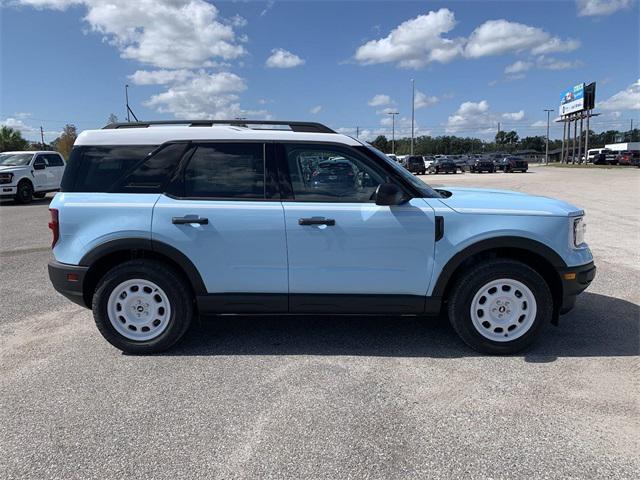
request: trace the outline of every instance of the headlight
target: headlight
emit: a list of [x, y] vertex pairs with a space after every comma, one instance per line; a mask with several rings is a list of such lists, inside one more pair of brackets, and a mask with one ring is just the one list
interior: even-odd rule
[[13, 177], [13, 173], [7, 172], [9, 173], [0, 173], [0, 184], [7, 184], [12, 182]]
[[584, 220], [584, 217], [580, 217], [573, 220], [573, 247], [579, 247], [585, 243], [586, 223]]

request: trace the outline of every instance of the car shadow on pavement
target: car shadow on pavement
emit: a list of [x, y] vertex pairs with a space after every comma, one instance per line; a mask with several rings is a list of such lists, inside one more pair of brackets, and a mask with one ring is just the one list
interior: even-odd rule
[[[164, 355], [173, 356], [240, 355], [329, 355], [454, 358], [482, 355], [463, 344], [444, 317], [431, 318], [371, 316], [221, 316], [204, 318], [194, 324], [183, 340]], [[592, 293], [585, 293], [579, 297], [575, 310], [561, 318], [559, 327], [549, 326], [532, 348], [518, 355], [532, 363], [547, 363], [562, 357], [634, 356], [639, 354], [639, 305], [620, 299]]]

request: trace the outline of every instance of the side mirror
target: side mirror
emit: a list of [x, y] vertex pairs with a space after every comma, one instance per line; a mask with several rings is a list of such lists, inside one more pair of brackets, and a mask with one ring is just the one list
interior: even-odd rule
[[398, 205], [404, 202], [404, 197], [403, 193], [397, 185], [389, 183], [385, 183], [379, 185], [376, 190], [375, 195], [375, 201], [376, 205], [387, 206]]
[[36, 159], [36, 160], [33, 165], [34, 170], [42, 170], [46, 168], [46, 164], [45, 164], [44, 160], [42, 160]]

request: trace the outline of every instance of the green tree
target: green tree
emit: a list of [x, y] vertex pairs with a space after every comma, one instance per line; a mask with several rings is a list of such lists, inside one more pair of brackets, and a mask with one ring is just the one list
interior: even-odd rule
[[118, 117], [114, 113], [110, 113], [109, 118], [108, 116], [107, 124], [118, 123]]
[[[535, 150], [539, 152], [545, 151], [546, 145], [546, 141], [544, 136], [533, 136], [531, 137], [524, 137], [520, 142], [520, 148], [523, 150]], [[551, 141], [550, 143], [550, 150], [551, 148]]]
[[66, 124], [61, 135], [53, 142], [57, 151], [63, 155], [67, 160], [72, 148], [75, 141], [77, 137], [77, 130], [74, 124]]
[[371, 142], [372, 145], [379, 150], [385, 153], [388, 153], [389, 147], [389, 143], [387, 139], [384, 135], [379, 135], [376, 139]]
[[29, 145], [29, 142], [23, 138], [21, 132], [11, 127], [6, 126], [2, 126], [0, 129], [0, 152], [5, 151], [22, 150], [26, 150]]

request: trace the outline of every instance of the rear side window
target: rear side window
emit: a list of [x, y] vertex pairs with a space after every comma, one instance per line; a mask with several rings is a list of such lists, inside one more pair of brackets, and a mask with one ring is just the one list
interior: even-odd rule
[[122, 145], [124, 146], [87, 146], [73, 147], [61, 184], [61, 191], [72, 192], [109, 192], [114, 185], [127, 172], [154, 150], [157, 146]]
[[264, 145], [260, 143], [236, 144], [217, 143], [219, 144], [201, 144], [197, 146], [184, 172], [184, 197], [230, 198], [260, 199], [265, 198], [265, 168]]
[[140, 164], [134, 167], [133, 171], [125, 175], [110, 191], [114, 192], [129, 193], [154, 193], [162, 191], [164, 185], [168, 183], [177, 167], [180, 160], [188, 145], [187, 143], [176, 143], [166, 145]]

